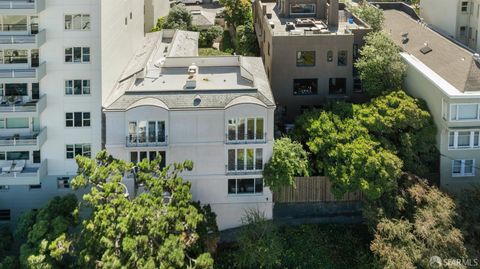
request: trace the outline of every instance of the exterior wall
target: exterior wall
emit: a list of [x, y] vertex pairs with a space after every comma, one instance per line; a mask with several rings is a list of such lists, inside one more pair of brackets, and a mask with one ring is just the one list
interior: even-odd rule
[[151, 30], [156, 24], [158, 18], [165, 16], [168, 14], [170, 7], [170, 1], [168, 0], [145, 0], [145, 29], [144, 29], [146, 33], [151, 31]]
[[480, 170], [477, 168], [475, 172], [475, 176], [463, 177], [456, 177], [452, 176], [452, 160], [458, 159], [475, 160], [476, 168], [480, 163], [480, 149], [448, 149], [449, 139], [448, 141], [449, 131], [458, 130], [480, 130], [480, 121], [471, 121], [453, 122], [449, 120], [449, 104], [464, 103], [480, 103], [480, 97], [473, 98], [467, 95], [459, 94], [455, 96], [448, 95], [440, 89], [428, 75], [426, 75], [407, 58], [404, 57], [408, 66], [405, 82], [405, 88], [412, 96], [425, 100], [437, 126], [437, 148], [439, 149], [441, 157], [440, 162], [440, 179], [441, 187], [454, 192], [470, 187], [472, 184], [480, 184]]
[[[166, 164], [191, 160], [195, 163], [193, 170], [184, 172], [181, 176], [192, 183], [192, 194], [194, 200], [198, 200], [205, 204], [210, 204], [217, 215], [217, 222], [221, 230], [239, 226], [244, 212], [247, 208], [256, 208], [264, 212], [268, 218], [272, 218], [272, 194], [266, 187], [262, 194], [240, 195], [234, 195], [228, 194], [228, 179], [235, 178], [261, 178], [261, 171], [253, 174], [229, 175], [226, 170], [228, 149], [247, 148], [263, 148], [263, 163], [267, 162], [272, 154], [273, 146], [273, 110], [255, 104], [239, 104], [223, 110], [210, 110], [170, 111], [163, 108], [151, 106], [144, 106], [131, 109], [125, 112], [106, 112], [107, 143], [106, 148], [114, 157], [130, 161], [130, 151], [166, 151]], [[165, 120], [168, 143], [165, 147], [126, 147], [126, 137], [128, 133], [128, 122], [134, 120]], [[228, 119], [236, 117], [254, 117], [265, 118], [266, 142], [251, 144], [226, 144], [227, 123]]]
[[[462, 0], [422, 0], [420, 4], [420, 14], [423, 19], [435, 29], [440, 31], [454, 38], [465, 45], [474, 50], [480, 51], [480, 41], [478, 43], [480, 27], [480, 0], [468, 0], [468, 11], [462, 11]], [[461, 27], [465, 27], [465, 31], [463, 35], [461, 32]]]

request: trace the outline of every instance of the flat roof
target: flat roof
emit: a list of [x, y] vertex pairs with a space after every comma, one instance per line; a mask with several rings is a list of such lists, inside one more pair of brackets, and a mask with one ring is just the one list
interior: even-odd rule
[[[252, 97], [258, 100], [266, 106], [274, 106], [275, 104], [269, 83], [263, 67], [262, 59], [258, 57], [228, 56], [208, 57], [197, 56], [198, 33], [176, 30], [172, 37], [159, 33], [147, 34], [143, 47], [133, 58], [118, 82], [107, 105], [105, 110], [126, 110], [138, 101], [143, 100], [160, 100], [170, 109], [207, 108], [224, 108], [235, 99], [243, 96]], [[193, 76], [188, 73], [190, 66], [197, 66], [198, 72]], [[148, 102], [143, 102], [142, 105], [148, 105]], [[200, 98], [201, 102], [194, 101]], [[194, 83], [195, 87], [190, 86]]]
[[[384, 30], [390, 34], [395, 43], [399, 45], [404, 52], [408, 53], [416, 58], [462, 93], [472, 91], [480, 91], [480, 64], [473, 59], [473, 53], [449, 40], [422, 23], [413, 19], [407, 14], [398, 10], [384, 10], [385, 19], [384, 26]], [[420, 51], [426, 47], [430, 48], [431, 51], [426, 50]], [[404, 41], [404, 36], [408, 36], [408, 41]]]
[[[349, 23], [347, 13], [345, 10], [339, 10], [338, 12], [339, 14], [338, 27], [329, 26], [326, 20], [313, 17], [309, 18], [302, 17], [298, 19], [310, 19], [315, 22], [313, 26], [303, 27], [297, 25], [295, 30], [287, 30], [286, 26], [289, 21], [295, 24], [297, 18], [291, 18], [281, 17], [278, 12], [278, 7], [277, 3], [273, 2], [260, 2], [261, 6], [266, 6], [266, 13], [271, 14], [271, 18], [267, 20], [273, 24], [274, 28], [272, 30], [274, 35], [302, 35], [306, 34], [311, 33], [311, 35], [319, 35], [319, 34], [328, 35], [351, 34], [348, 30], [351, 29], [369, 29], [364, 25], [354, 23], [356, 22]], [[315, 34], [314, 34], [313, 30], [317, 30]]]

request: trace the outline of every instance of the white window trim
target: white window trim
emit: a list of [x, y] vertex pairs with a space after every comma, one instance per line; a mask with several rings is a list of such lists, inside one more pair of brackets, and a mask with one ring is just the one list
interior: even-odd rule
[[[64, 31], [91, 31], [91, 26], [92, 18], [91, 14], [87, 13], [76, 13], [72, 14], [68, 13], [69, 14], [65, 13], [63, 17], [64, 27]], [[85, 16], [89, 16], [89, 24], [88, 29], [76, 29], [72, 27], [68, 29], [66, 29], [66, 19], [65, 21], [66, 16], [72, 16], [72, 20], [74, 15], [78, 15], [81, 16], [81, 21], [80, 25], [83, 25], [83, 20]], [[73, 26], [73, 19], [72, 22], [71, 26]]]
[[[250, 117], [241, 117], [231, 118], [227, 120], [226, 125], [226, 139], [227, 143], [246, 143], [265, 142], [267, 134], [266, 133], [266, 122], [264, 117], [261, 117], [254, 116]], [[248, 130], [247, 125], [248, 119], [252, 119], [253, 118], [254, 120], [254, 139], [248, 139]], [[244, 137], [246, 139], [240, 140], [238, 138], [238, 124], [241, 119], [243, 119], [245, 124], [245, 128]], [[229, 137], [229, 121], [234, 119], [235, 123], [235, 139], [230, 140]], [[257, 125], [258, 119], [262, 119], [263, 121], [263, 130], [262, 134], [263, 138], [257, 138]]]
[[[90, 159], [92, 156], [92, 147], [91, 143], [75, 143], [71, 144], [66, 144], [65, 147], [65, 154], [64, 156], [66, 160], [72, 160], [74, 161], [76, 156], [75, 153], [75, 146], [77, 145], [81, 145], [82, 147], [82, 156], [85, 156], [85, 153], [87, 152], [91, 153], [89, 155]], [[67, 151], [68, 146], [73, 146], [73, 158], [67, 158], [68, 149]], [[90, 151], [86, 151], [85, 149], [86, 146], [88, 146], [90, 147]]]
[[[265, 162], [264, 153], [265, 155], [265, 149], [261, 147], [245, 147], [243, 148], [233, 148], [227, 149], [227, 157], [226, 155], [227, 162], [226, 169], [228, 173], [257, 173], [263, 171], [264, 167], [266, 163]], [[247, 169], [247, 150], [252, 148], [253, 152], [253, 163], [254, 169]], [[230, 150], [234, 150], [235, 154], [235, 168], [234, 170], [230, 170], [228, 160], [229, 162], [228, 156], [229, 158], [228, 153]], [[238, 162], [238, 153], [237, 155], [238, 150], [243, 150], [244, 152], [244, 169], [240, 170], [239, 170], [237, 166]], [[262, 149], [262, 166], [259, 170], [256, 166], [257, 154], [257, 149]]]
[[[64, 119], [65, 128], [69, 128], [67, 129], [74, 128], [91, 128], [92, 124], [92, 113], [90, 112], [82, 112], [76, 111], [74, 112], [65, 112], [65, 121]], [[75, 126], [75, 113], [81, 113], [81, 121], [82, 125], [80, 126]], [[71, 122], [72, 120], [72, 126], [67, 126], [67, 115], [68, 113], [72, 113], [72, 117]], [[85, 120], [89, 120], [90, 123], [87, 127], [84, 123]], [[90, 117], [88, 119], [84, 117], [86, 113], [90, 113]]]
[[[453, 131], [453, 130], [448, 131], [447, 145], [449, 150], [464, 150], [479, 149], [480, 147], [480, 129], [476, 130], [457, 130]], [[470, 132], [470, 139], [469, 146], [465, 147], [459, 147], [458, 144], [458, 138], [459, 132]], [[451, 133], [454, 133], [454, 145], [450, 147], [450, 141]], [[475, 132], [479, 132], [479, 138], [478, 136], [477, 146], [474, 145], [475, 139]]]
[[[476, 169], [475, 164], [475, 160], [472, 160], [472, 173], [465, 173], [465, 162], [468, 160], [452, 160], [452, 177], [471, 177], [475, 176], [475, 171]], [[457, 174], [453, 172], [455, 163], [455, 161], [461, 161], [461, 172]]]
[[[227, 195], [231, 197], [236, 197], [255, 196], [263, 196], [265, 191], [265, 180], [261, 177], [251, 177], [253, 178], [246, 177], [243, 177], [239, 178], [228, 178], [227, 181]], [[238, 193], [238, 181], [244, 179], [254, 179], [254, 192], [252, 193]], [[237, 191], [237, 193], [229, 193], [228, 186], [229, 180], [235, 180], [235, 188]], [[256, 180], [262, 180], [263, 185], [262, 192], [256, 192]]]
[[[450, 116], [448, 118], [450, 122], [460, 122], [479, 121], [480, 119], [480, 103], [453, 103], [455, 104], [450, 104], [449, 111], [450, 112], [448, 116]], [[461, 105], [477, 105], [477, 118], [475, 119], [458, 119], [458, 107]], [[452, 118], [454, 107], [456, 107], [455, 116], [456, 116], [455, 119], [452, 119]]]
[[[90, 79], [65, 79], [64, 88], [64, 95], [67, 96], [91, 96], [91, 86], [92, 84]], [[82, 87], [82, 93], [80, 94], [75, 94], [74, 91], [74, 82], [76, 81], [81, 81]], [[66, 82], [68, 82], [68, 81], [72, 82], [72, 94], [67, 94], [66, 91]], [[86, 94], [84, 92], [84, 84], [82, 84], [86, 81], [89, 81], [90, 87], [89, 85], [90, 91], [90, 93]]]
[[[63, 62], [65, 64], [88, 64], [92, 63], [92, 48], [89, 46], [73, 46], [71, 47], [64, 47], [64, 51]], [[74, 59], [74, 49], [77, 48], [81, 48], [81, 61], [79, 62], [75, 62]], [[72, 49], [72, 61], [70, 62], [65, 61], [66, 55], [66, 49]], [[84, 57], [83, 49], [85, 48], [89, 48], [89, 61], [83, 61], [83, 55]]]

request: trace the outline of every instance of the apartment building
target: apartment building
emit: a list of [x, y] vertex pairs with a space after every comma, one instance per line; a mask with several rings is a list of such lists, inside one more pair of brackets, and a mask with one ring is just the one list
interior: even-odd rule
[[[257, 209], [264, 213], [268, 218], [272, 218], [272, 195], [268, 188], [264, 186], [262, 176], [263, 165], [270, 159], [273, 149], [273, 135], [275, 102], [260, 58], [233, 56], [211, 57], [197, 57], [198, 33], [194, 32], [164, 30], [163, 32], [148, 34], [142, 48], [131, 61], [112, 92], [105, 109], [106, 125], [106, 150], [116, 158], [136, 163], [145, 158], [152, 159], [159, 153], [166, 164], [191, 160], [195, 163], [192, 171], [182, 173], [182, 177], [191, 182], [193, 199], [212, 206], [213, 211], [217, 214], [217, 222], [221, 230], [240, 226], [242, 217], [247, 209]], [[126, 186], [133, 187], [132, 180]]]
[[258, 0], [254, 1], [254, 13], [255, 29], [267, 75], [271, 83], [277, 103], [279, 119], [291, 123], [302, 111], [320, 106], [331, 100], [354, 99], [363, 97], [360, 80], [357, 76], [353, 65], [364, 42], [363, 37], [370, 31], [370, 27], [352, 14], [341, 5], [341, 10], [337, 0], [280, 0], [276, 2], [264, 2]]
[[175, 1], [171, 0], [143, 0], [145, 1], [144, 5], [145, 27], [145, 33], [147, 33], [151, 31], [155, 26], [157, 22], [158, 18], [163, 17], [167, 15], [170, 9], [175, 3]]
[[0, 221], [15, 220], [23, 210], [41, 207], [50, 197], [70, 191], [69, 181], [76, 173], [75, 155], [93, 156], [102, 149], [102, 102], [109, 94], [132, 55], [139, 47], [144, 34], [144, 7], [135, 0], [10, 0], [0, 0], [0, 217]]
[[456, 191], [480, 183], [480, 60], [480, 56], [460, 46], [434, 31], [418, 20], [414, 19], [406, 13], [400, 10], [384, 10], [385, 20], [384, 28], [402, 49], [401, 55], [408, 67], [405, 82], [405, 89], [413, 96], [425, 100], [437, 126], [437, 146], [440, 152], [440, 182], [442, 187], [451, 191]]
[[441, 32], [454, 38], [475, 51], [480, 51], [480, 45], [478, 41], [480, 25], [480, 0], [422, 0], [420, 3], [420, 15], [425, 22], [431, 25], [431, 27]]

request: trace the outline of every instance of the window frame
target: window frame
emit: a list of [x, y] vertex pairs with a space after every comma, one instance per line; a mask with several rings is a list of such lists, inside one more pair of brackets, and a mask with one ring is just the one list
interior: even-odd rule
[[[475, 160], [473, 159], [467, 159], [469, 160], [464, 159], [458, 160], [452, 160], [452, 177], [474, 177], [476, 168], [475, 165]], [[466, 165], [465, 163], [468, 161], [471, 161], [472, 163], [472, 173], [465, 173], [465, 169]], [[459, 173], [455, 173], [456, 162], [460, 162], [460, 171]]]
[[[256, 177], [254, 178], [228, 178], [227, 181], [227, 195], [230, 196], [259, 196], [264, 194], [265, 185], [264, 180], [264, 179], [260, 177]], [[239, 193], [239, 181], [243, 181], [241, 180], [253, 180], [253, 192], [243, 192]], [[230, 192], [230, 184], [231, 180], [235, 182], [235, 186], [234, 188], [235, 192]], [[257, 192], [257, 185], [258, 187], [257, 181], [261, 181], [262, 186], [261, 191]]]
[[[68, 160], [74, 160], [77, 155], [80, 155], [86, 157], [91, 158], [91, 150], [92, 152], [91, 144], [89, 143], [77, 143], [73, 144], [66, 144], [65, 147], [65, 158]], [[82, 153], [80, 154], [75, 154], [76, 152], [77, 147], [80, 147], [82, 151]], [[69, 153], [72, 154], [70, 158], [69, 156]]]
[[[263, 171], [265, 165], [264, 152], [265, 152], [263, 148], [255, 147], [248, 147], [244, 148], [233, 148], [227, 149], [227, 161], [226, 168], [228, 174], [233, 173], [258, 173]], [[253, 163], [252, 169], [248, 169], [249, 167], [249, 159], [253, 160], [252, 161], [252, 165]], [[230, 153], [234, 151], [234, 158], [235, 159], [230, 159]], [[251, 158], [249, 158], [249, 151], [253, 152], [252, 153]], [[244, 169], [239, 169], [240, 163]], [[231, 160], [234, 162], [232, 167]], [[258, 163], [260, 160], [261, 164], [259, 166]], [[239, 158], [240, 154], [243, 157]], [[234, 167], [234, 170], [229, 168]], [[239, 162], [243, 160], [242, 164]]]
[[[264, 117], [258, 117], [254, 116], [248, 117], [241, 117], [231, 118], [227, 120], [226, 125], [226, 139], [227, 143], [260, 143], [266, 141], [266, 130], [265, 126], [266, 122]], [[249, 120], [253, 120], [254, 124], [253, 129], [253, 139], [249, 139], [249, 125], [250, 127]], [[240, 135], [239, 134], [239, 125], [241, 120], [244, 124], [243, 133], [243, 139], [239, 139]], [[235, 128], [234, 129], [234, 137], [235, 138], [231, 139], [231, 127]], [[261, 130], [259, 129], [260, 121], [262, 126]], [[261, 136], [259, 131], [262, 131]]]
[[[91, 127], [91, 113], [89, 112], [65, 112], [65, 128], [78, 128]], [[81, 125], [76, 125], [77, 121], [81, 123]], [[68, 125], [69, 122], [71, 122], [71, 126]], [[77, 117], [81, 117], [78, 120]]]
[[[480, 129], [475, 129], [473, 130], [449, 130], [447, 140], [448, 141], [447, 146], [449, 150], [460, 150], [475, 149], [479, 149], [480, 147]], [[469, 145], [467, 146], [460, 146], [458, 145], [459, 139], [459, 133], [463, 133], [461, 132], [469, 132], [468, 137], [469, 135]]]
[[[89, 79], [67, 79], [66, 81], [65, 79], [64, 90], [65, 90], [64, 94], [67, 96], [76, 96], [87, 95], [91, 95], [91, 80]], [[75, 93], [75, 84], [77, 83], [80, 82], [80, 92], [79, 94]], [[70, 89], [70, 93], [68, 93], [67, 89]], [[71, 86], [70, 86], [66, 84], [71, 84]], [[84, 90], [88, 88], [88, 91]]]
[[[297, 78], [299, 79], [294, 78], [293, 81], [293, 90], [292, 94], [295, 96], [302, 96], [317, 95], [318, 93], [318, 78]], [[297, 83], [297, 81], [310, 81], [315, 83], [313, 91], [312, 91], [309, 93], [300, 93], [300, 91], [299, 90], [295, 90], [295, 86]]]
[[[64, 50], [64, 63], [69, 64], [86, 64], [91, 63], [91, 48], [89, 47], [84, 47], [75, 46], [71, 47], [65, 47]], [[75, 54], [76, 56], [76, 50], [80, 50], [80, 58], [79, 56], [80, 61], [76, 61], [75, 58], [76, 60]], [[67, 56], [71, 58], [71, 60], [67, 62]], [[88, 48], [88, 53], [85, 53], [85, 49], [86, 51]], [[71, 50], [71, 53], [66, 51]], [[86, 59], [87, 56], [89, 60], [84, 60]]]
[[[479, 121], [480, 119], [480, 103], [452, 103], [454, 104], [449, 104], [449, 116], [448, 118], [450, 122], [460, 122], [475, 121]], [[463, 105], [476, 105], [477, 109], [476, 113], [477, 115], [478, 116], [474, 119], [459, 119], [459, 107]], [[454, 117], [451, 116], [456, 116]]]
[[[316, 51], [314, 50], [311, 50], [307, 51], [296, 51], [296, 66], [299, 67], [312, 67], [316, 66]], [[312, 56], [313, 62], [312, 64], [299, 63], [299, 59], [305, 58], [303, 56], [302, 58], [302, 53], [313, 53], [313, 58]]]
[[[67, 31], [90, 31], [91, 29], [91, 15], [87, 13], [77, 13], [73, 14], [64, 14], [64, 30]], [[80, 16], [80, 26], [79, 28], [73, 27], [75, 26], [74, 21], [74, 16]], [[71, 18], [70, 24], [70, 28], [67, 27], [67, 16], [70, 16]], [[87, 18], [88, 16], [88, 21], [83, 18]], [[84, 25], [88, 26], [86, 27], [88, 28], [84, 28]]]

